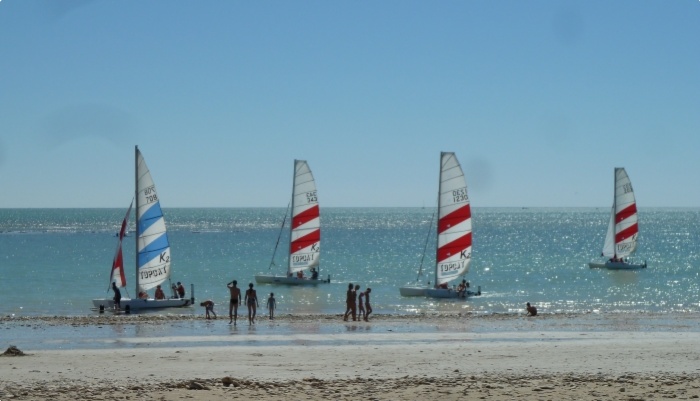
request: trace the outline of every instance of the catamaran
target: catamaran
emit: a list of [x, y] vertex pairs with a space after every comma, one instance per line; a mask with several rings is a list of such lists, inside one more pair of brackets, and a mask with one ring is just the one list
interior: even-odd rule
[[481, 291], [474, 292], [469, 289], [469, 285], [464, 278], [460, 284], [463, 288], [450, 288], [449, 283], [466, 275], [470, 267], [472, 248], [472, 225], [470, 204], [465, 177], [456, 155], [452, 152], [442, 152], [440, 159], [436, 258], [435, 271], [435, 287], [423, 290], [426, 296], [434, 298], [466, 298], [473, 295], [480, 295]]
[[637, 208], [634, 193], [631, 182], [624, 168], [615, 168], [614, 176], [615, 182], [614, 199], [607, 232], [601, 256], [608, 259], [604, 261], [594, 261], [589, 263], [589, 268], [628, 269], [647, 268], [646, 260], [642, 263], [631, 263], [627, 258], [636, 251], [639, 230]]
[[[194, 296], [191, 291], [191, 298], [181, 298], [155, 299], [148, 296], [146, 291], [157, 287], [170, 278], [171, 274], [171, 259], [170, 248], [164, 219], [156, 189], [149, 170], [141, 153], [136, 146], [135, 151], [135, 194], [136, 204], [135, 215], [137, 220], [135, 233], [136, 259], [136, 266], [135, 289], [136, 298], [122, 297], [120, 301], [122, 310], [131, 310], [182, 307], [189, 306], [194, 303]], [[131, 210], [131, 204], [122, 224], [110, 275], [110, 286], [113, 282], [119, 287], [127, 287], [122, 254], [122, 240], [126, 236], [128, 221]], [[93, 299], [93, 305], [101, 310], [114, 308], [114, 301], [110, 297], [101, 299]], [[166, 288], [164, 293], [170, 289]]]
[[[264, 284], [311, 285], [330, 282], [330, 275], [325, 279], [320, 278], [320, 215], [315, 180], [307, 162], [303, 160], [294, 160], [293, 192], [291, 204], [292, 216], [290, 226], [290, 236], [287, 275], [259, 274], [255, 276], [256, 283]], [[274, 259], [277, 247], [276, 245], [270, 265], [269, 270], [274, 266]], [[285, 224], [283, 220], [280, 236]]]

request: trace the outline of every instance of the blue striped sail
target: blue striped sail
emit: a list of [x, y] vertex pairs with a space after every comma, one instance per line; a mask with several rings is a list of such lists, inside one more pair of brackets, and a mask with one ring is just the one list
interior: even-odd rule
[[137, 160], [136, 179], [137, 219], [137, 291], [147, 290], [155, 287], [169, 278], [171, 261], [170, 248], [166, 230], [165, 222], [153, 180], [143, 157], [137, 148], [136, 153]]

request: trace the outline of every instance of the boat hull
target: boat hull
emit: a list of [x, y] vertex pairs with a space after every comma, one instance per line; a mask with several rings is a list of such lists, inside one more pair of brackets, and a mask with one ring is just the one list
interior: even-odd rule
[[330, 274], [327, 279], [312, 279], [309, 277], [300, 278], [294, 277], [281, 276], [269, 275], [256, 275], [255, 278], [256, 283], [261, 284], [295, 285], [299, 285], [306, 286], [311, 285], [326, 284], [330, 283]]
[[641, 264], [634, 263], [620, 262], [589, 262], [589, 268], [606, 268], [612, 270], [629, 270], [642, 269], [647, 267], [646, 261]]
[[409, 297], [414, 296], [425, 296], [425, 291], [430, 287], [422, 286], [405, 286], [399, 288], [401, 296], [405, 296]]
[[[128, 306], [130, 310], [143, 310], [154, 309], [171, 308], [188, 307], [192, 305], [192, 299], [188, 298], [184, 299], [167, 299], [163, 300], [147, 299], [134, 299], [122, 298], [120, 302], [122, 311]], [[96, 308], [104, 307], [104, 309], [114, 309], [114, 301], [111, 299], [92, 299], [93, 305]]]
[[430, 298], [453, 299], [466, 299], [473, 296], [477, 296], [481, 295], [481, 290], [479, 286], [478, 292], [469, 291], [459, 292], [454, 289], [431, 288], [425, 290], [425, 296]]

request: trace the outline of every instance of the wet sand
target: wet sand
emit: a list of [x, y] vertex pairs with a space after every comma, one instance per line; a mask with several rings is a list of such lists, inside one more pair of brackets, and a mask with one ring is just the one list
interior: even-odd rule
[[[42, 350], [22, 349], [27, 356], [0, 356], [0, 399], [113, 400], [119, 399], [144, 400], [306, 399], [311, 400], [341, 399], [414, 400], [435, 397], [442, 399], [602, 400], [695, 399], [700, 398], [700, 332], [695, 315], [609, 315], [605, 316], [545, 315], [529, 319], [522, 316], [378, 316], [371, 322], [341, 322], [339, 316], [316, 316], [280, 317], [269, 330], [247, 331], [243, 327], [233, 335], [225, 328], [228, 319], [212, 322], [218, 334], [188, 336], [185, 348], [181, 336], [157, 336], [126, 338], [107, 349], [80, 349]], [[0, 319], [3, 338], [13, 331], [12, 325], [31, 325], [34, 329], [50, 331], [65, 325], [91, 328], [96, 324], [95, 316], [67, 318]], [[191, 317], [136, 316], [104, 316], [99, 325], [158, 325]], [[338, 329], [333, 332], [319, 332], [313, 328], [321, 324]], [[0, 344], [4, 349], [12, 344]]]

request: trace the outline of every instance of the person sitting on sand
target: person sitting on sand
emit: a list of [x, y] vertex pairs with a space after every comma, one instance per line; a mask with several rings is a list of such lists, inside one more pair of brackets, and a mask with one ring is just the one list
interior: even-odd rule
[[537, 309], [528, 302], [526, 305], [527, 316], [536, 316], [537, 314]]
[[214, 305], [213, 301], [209, 300], [208, 300], [201, 303], [199, 305], [205, 307], [206, 315], [206, 319], [210, 319], [210, 313], [213, 314], [215, 320], [218, 317], [214, 311]]
[[165, 295], [161, 287], [161, 285], [157, 285], [155, 293], [155, 299], [158, 300], [163, 300], [165, 299]]

